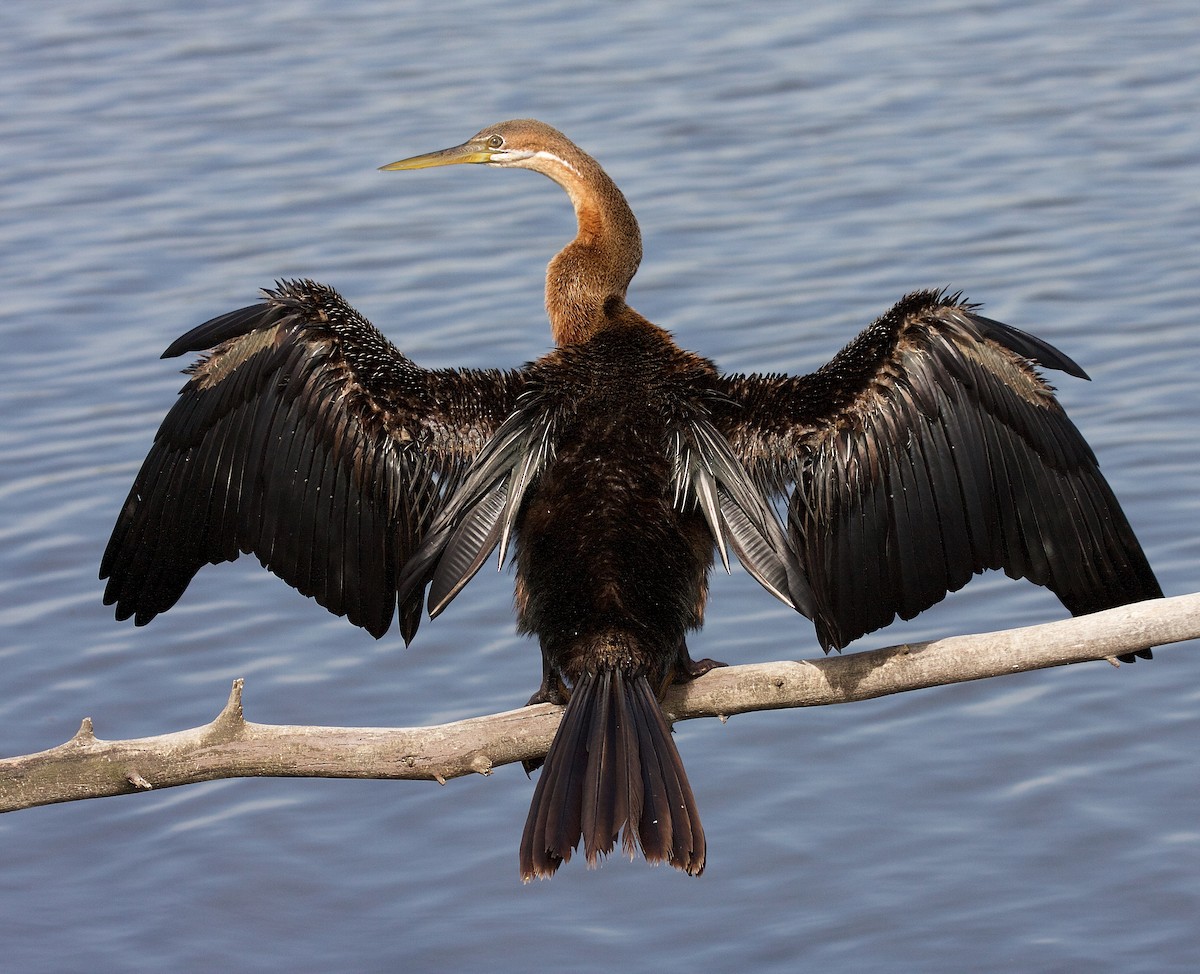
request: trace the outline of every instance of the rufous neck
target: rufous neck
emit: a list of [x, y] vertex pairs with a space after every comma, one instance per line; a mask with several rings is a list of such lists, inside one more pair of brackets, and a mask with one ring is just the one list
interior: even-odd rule
[[642, 253], [640, 230], [631, 209], [620, 190], [593, 159], [580, 151], [577, 156], [566, 160], [562, 172], [546, 172], [566, 190], [574, 206], [578, 227], [576, 238], [552, 259], [547, 269], [546, 306], [555, 343], [563, 345], [584, 341], [617, 317], [624, 307], [627, 288], [638, 268]]

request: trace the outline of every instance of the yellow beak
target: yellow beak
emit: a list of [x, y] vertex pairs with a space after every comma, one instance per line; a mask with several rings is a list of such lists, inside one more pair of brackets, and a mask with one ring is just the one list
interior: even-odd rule
[[458, 146], [416, 156], [405, 159], [380, 167], [381, 171], [411, 170], [469, 163], [487, 163], [492, 159], [493, 152], [473, 142], [468, 142]]

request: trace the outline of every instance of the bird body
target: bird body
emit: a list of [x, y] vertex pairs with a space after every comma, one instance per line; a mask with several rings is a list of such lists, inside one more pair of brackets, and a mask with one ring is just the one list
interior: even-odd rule
[[705, 867], [705, 838], [690, 785], [659, 702], [668, 687], [719, 664], [690, 659], [685, 636], [701, 625], [714, 551], [728, 569], [730, 550], [769, 593], [813, 620], [823, 648], [839, 648], [899, 616], [910, 618], [989, 568], [1046, 585], [1076, 614], [1162, 595], [1152, 571], [1094, 456], [1034, 366], [1086, 377], [1074, 362], [1038, 338], [983, 317], [956, 295], [929, 291], [910, 293], [812, 375], [725, 375], [629, 307], [625, 296], [642, 255], [639, 227], [624, 197], [597, 162], [548, 125], [526, 119], [488, 127], [463, 145], [384, 166], [409, 170], [464, 162], [535, 170], [559, 182], [575, 205], [578, 234], [549, 264], [545, 296], [555, 349], [517, 371], [423, 370], [328, 288], [308, 281], [282, 283], [259, 305], [217, 317], [174, 342], [165, 355], [206, 350], [162, 426], [122, 510], [102, 562], [106, 601], [141, 625], [174, 604], [200, 567], [250, 552], [300, 591], [380, 637], [399, 610], [401, 633], [413, 639], [426, 595], [430, 617], [439, 615], [493, 552], [515, 554], [518, 627], [541, 643], [542, 681], [532, 699], [567, 705], [537, 783], [519, 853], [522, 878], [551, 875], [580, 844], [592, 865], [617, 846], [697, 875]]
[[676, 504], [671, 445], [698, 388], [711, 384], [716, 374], [712, 364], [679, 350], [661, 330], [637, 320], [602, 330], [590, 340], [558, 350], [533, 366], [544, 396], [554, 401], [556, 451], [524, 506], [518, 530], [517, 599], [519, 629], [540, 637], [546, 680], [534, 699], [568, 703], [568, 715], [540, 777], [522, 846], [522, 875], [547, 874], [568, 856], [582, 831], [588, 860], [609, 851], [622, 828], [631, 853], [637, 835], [648, 859], [670, 861], [691, 872], [700, 872], [705, 854], [703, 833], [683, 767], [656, 701], [668, 685], [697, 673], [685, 646], [685, 633], [701, 624], [713, 543], [709, 527], [697, 507]]

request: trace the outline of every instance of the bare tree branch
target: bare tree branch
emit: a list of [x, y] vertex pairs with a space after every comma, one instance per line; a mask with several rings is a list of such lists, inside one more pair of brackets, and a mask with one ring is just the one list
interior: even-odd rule
[[[89, 717], [70, 741], [41, 753], [0, 760], [0, 811], [163, 788], [220, 778], [262, 776], [447, 779], [471, 773], [488, 774], [495, 766], [544, 756], [563, 710], [547, 704], [425, 728], [344, 728], [254, 724], [243, 719], [240, 678], [223, 710], [211, 723], [197, 728], [136, 740], [106, 741], [96, 738]], [[663, 705], [672, 720], [729, 715], [750, 711], [843, 703], [916, 689], [1086, 661], [1108, 659], [1144, 648], [1200, 638], [1200, 593], [1127, 606], [1075, 619], [995, 633], [954, 637], [829, 658], [756, 664], [717, 669], [689, 684], [671, 689]]]

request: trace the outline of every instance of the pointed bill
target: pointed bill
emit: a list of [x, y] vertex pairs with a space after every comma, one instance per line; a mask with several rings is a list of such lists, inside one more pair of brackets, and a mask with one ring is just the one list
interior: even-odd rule
[[411, 170], [469, 163], [477, 164], [490, 162], [494, 153], [490, 150], [474, 141], [469, 141], [461, 145], [400, 160], [381, 167], [381, 171]]

